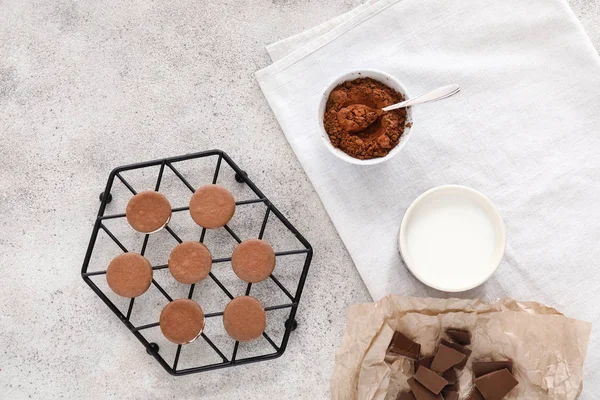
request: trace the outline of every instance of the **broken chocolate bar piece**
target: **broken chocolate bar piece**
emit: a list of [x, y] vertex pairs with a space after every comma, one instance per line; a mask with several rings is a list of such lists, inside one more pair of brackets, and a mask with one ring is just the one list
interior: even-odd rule
[[433, 371], [421, 365], [414, 376], [415, 379], [429, 390], [435, 394], [439, 394], [444, 387], [448, 384], [448, 381]]
[[449, 391], [443, 393], [443, 399], [446, 400], [458, 400], [459, 398], [459, 393], [456, 391]]
[[431, 368], [434, 372], [441, 374], [445, 372], [451, 368], [460, 364], [464, 361], [466, 357], [463, 353], [444, 344], [440, 344], [437, 351], [432, 363]]
[[464, 354], [466, 357], [462, 363], [458, 364], [455, 368], [460, 369], [458, 370], [463, 369], [466, 364], [468, 359], [471, 354], [471, 350], [458, 344], [450, 342], [442, 338], [441, 343], [456, 350]]
[[388, 352], [398, 355], [413, 359], [418, 359], [420, 352], [421, 345], [411, 340], [401, 333], [399, 332], [395, 332], [388, 348]]
[[442, 376], [443, 378], [447, 380], [449, 384], [453, 384], [457, 382], [458, 380], [458, 376], [457, 372], [454, 368], [450, 368], [450, 369], [443, 373]]
[[457, 343], [461, 345], [467, 345], [471, 344], [471, 336], [469, 331], [465, 330], [450, 328], [446, 329], [446, 333], [450, 338], [452, 340]]
[[408, 391], [409, 392], [401, 392], [396, 399], [397, 400], [416, 400], [412, 392]]
[[447, 386], [442, 389], [442, 394], [449, 391], [454, 391], [458, 392], [461, 390], [459, 390], [460, 388], [458, 382], [452, 384], [448, 384]]
[[472, 365], [473, 374], [475, 378], [485, 375], [489, 373], [497, 371], [505, 368], [509, 370], [509, 372], [513, 373], [513, 362], [509, 360], [504, 361], [478, 362], [473, 362]]
[[423, 357], [418, 360], [415, 360], [414, 363], [414, 368], [415, 374], [419, 367], [419, 366], [423, 366], [430, 369], [434, 356], [426, 356], [428, 357]]
[[473, 387], [472, 391], [470, 392], [468, 397], [467, 400], [485, 400], [484, 398], [476, 387]]
[[416, 399], [417, 400], [443, 400], [442, 395], [437, 395], [431, 392], [425, 387], [415, 380], [414, 376], [413, 378], [409, 378], [407, 382], [411, 389]]
[[[446, 386], [442, 391], [441, 393], [444, 400], [451, 399], [456, 399], [458, 400], [460, 391], [458, 385], [449, 385], [451, 386]], [[456, 397], [454, 397], [454, 393], [456, 393]]]
[[518, 381], [514, 377], [507, 368], [487, 374], [475, 379], [474, 383], [481, 393], [485, 400], [500, 400], [516, 386], [518, 385]]

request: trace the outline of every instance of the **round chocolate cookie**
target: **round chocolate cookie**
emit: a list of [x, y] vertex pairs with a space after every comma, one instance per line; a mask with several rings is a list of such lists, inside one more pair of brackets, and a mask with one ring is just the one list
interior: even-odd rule
[[134, 298], [146, 292], [152, 282], [153, 274], [152, 266], [146, 258], [139, 254], [130, 252], [124, 253], [114, 258], [110, 263], [107, 269], [106, 276], [107, 282], [112, 291], [120, 296], [130, 298]]
[[258, 300], [250, 296], [243, 296], [235, 298], [229, 302], [224, 311], [223, 318], [224, 328], [231, 337], [238, 341], [251, 341], [261, 336], [266, 326], [266, 314], [262, 306]]
[[233, 216], [235, 212], [235, 201], [232, 195], [228, 190], [221, 186], [212, 184], [203, 186], [197, 189], [190, 200], [189, 209], [192, 219], [199, 225], [208, 229], [213, 229], [221, 227], [227, 224]]
[[166, 306], [162, 310], [159, 321], [161, 331], [166, 338], [170, 341], [177, 344], [186, 344], [191, 342], [197, 338], [201, 333], [204, 327], [205, 321], [203, 310], [197, 303], [189, 299], [177, 299], [172, 301]]
[[169, 222], [172, 213], [170, 204], [167, 198], [159, 192], [148, 190], [139, 193], [133, 196], [129, 201], [126, 208], [126, 218], [133, 229], [139, 232], [146, 233], [152, 233], [161, 229]]
[[276, 259], [275, 254], [271, 246], [265, 241], [258, 239], [248, 239], [237, 245], [233, 252], [231, 261], [232, 267], [236, 275], [241, 279], [250, 283], [257, 283], [267, 278], [273, 271], [275, 267]]
[[178, 244], [172, 251], [168, 261], [169, 269], [173, 277], [182, 284], [192, 284], [197, 283], [207, 277], [211, 269], [212, 262], [212, 258], [211, 254], [205, 245], [199, 242], [188, 241]]

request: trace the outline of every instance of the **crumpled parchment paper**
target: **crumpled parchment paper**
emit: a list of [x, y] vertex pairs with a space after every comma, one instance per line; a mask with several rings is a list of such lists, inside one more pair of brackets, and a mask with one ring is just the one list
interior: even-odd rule
[[416, 298], [391, 295], [373, 303], [355, 305], [349, 309], [347, 327], [342, 343], [336, 354], [335, 366], [331, 382], [331, 398], [347, 400], [354, 399], [395, 399], [400, 390], [408, 390], [407, 379], [413, 375], [412, 361], [401, 357], [386, 357], [386, 351], [395, 329], [421, 344], [421, 354], [428, 355], [433, 353], [446, 328], [460, 328], [469, 330], [472, 335], [472, 354], [460, 377], [461, 399], [465, 399], [472, 387], [472, 378], [470, 367], [472, 361], [485, 361], [511, 359], [514, 363], [514, 373], [519, 382], [518, 386], [510, 392], [506, 399], [576, 399], [581, 391], [584, 361], [592, 324], [566, 317], [557, 310], [535, 302], [521, 302], [511, 299], [501, 299], [490, 304], [479, 300]]

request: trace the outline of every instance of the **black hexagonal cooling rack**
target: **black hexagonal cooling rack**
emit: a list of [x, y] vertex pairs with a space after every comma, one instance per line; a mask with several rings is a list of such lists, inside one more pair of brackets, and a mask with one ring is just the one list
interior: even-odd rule
[[[140, 163], [115, 168], [110, 174], [105, 188], [100, 197], [101, 202], [81, 271], [82, 278], [131, 332], [145, 347], [147, 352], [155, 358], [167, 372], [173, 375], [183, 375], [267, 360], [281, 356], [285, 352], [291, 332], [297, 328], [295, 317], [312, 257], [312, 249], [309, 243], [256, 186], [240, 168], [221, 149], [202, 152]], [[201, 341], [214, 352], [211, 360], [200, 357], [192, 358], [192, 367], [178, 368], [180, 357], [190, 345], [173, 345], [174, 357], [168, 362], [163, 348], [166, 344], [159, 345], [146, 337], [145, 333], [158, 329], [159, 322], [133, 325], [132, 318], [136, 312], [136, 298], [130, 300], [123, 313], [119, 308], [99, 286], [92, 278], [102, 278], [106, 270], [87, 271], [96, 246], [99, 233], [103, 232], [120, 248], [119, 252], [136, 251], [144, 255], [150, 247], [149, 242], [150, 233], [145, 235], [140, 249], [128, 249], [118, 237], [107, 226], [107, 221], [126, 218], [124, 213], [104, 215], [107, 206], [113, 199], [112, 193], [116, 179], [122, 183], [132, 195], [137, 193], [131, 183], [123, 176], [126, 171], [140, 170], [150, 168], [159, 169], [153, 189], [160, 192], [164, 171], [171, 171], [189, 190], [190, 196], [196, 189], [176, 167], [178, 163], [202, 158], [215, 160], [212, 178], [213, 185], [218, 182], [223, 161], [233, 170], [238, 185], [246, 185], [257, 196], [255, 199], [236, 201], [236, 208], [259, 203], [264, 204], [266, 210], [260, 226], [254, 236], [261, 239], [269, 227], [268, 221], [275, 216], [281, 223], [301, 244], [303, 248], [276, 252], [277, 259], [284, 257], [294, 256], [299, 259], [298, 265], [301, 269], [294, 294], [273, 274], [267, 279], [282, 293], [280, 297], [287, 301], [265, 307], [268, 320], [270, 312], [289, 310], [289, 314], [284, 314], [283, 333], [280, 343], [271, 338], [268, 331], [263, 333], [264, 350], [247, 357], [240, 357], [238, 351], [240, 343], [231, 339], [233, 350], [229, 355], [209, 338], [212, 332], [205, 330], [195, 342]], [[231, 291], [211, 272], [208, 279], [212, 280], [229, 299], [235, 298]], [[154, 278], [151, 285], [158, 290], [167, 301], [172, 301], [173, 297]], [[164, 229], [177, 242], [182, 242], [174, 228], [168, 225]], [[223, 229], [238, 243], [242, 241], [232, 228], [226, 225]], [[205, 320], [222, 317], [223, 310], [205, 314]], [[213, 265], [230, 262], [230, 257], [214, 258]], [[205, 228], [196, 227], [200, 230], [199, 241], [204, 243], [207, 232]], [[154, 272], [169, 268], [165, 264], [153, 265]], [[172, 208], [173, 214], [188, 211], [189, 207]], [[189, 285], [188, 298], [193, 298], [195, 285]], [[252, 294], [252, 284], [248, 283], [245, 289], [245, 295]], [[157, 322], [162, 308], [156, 307], [154, 314]], [[106, 266], [111, 259], [105, 259]]]

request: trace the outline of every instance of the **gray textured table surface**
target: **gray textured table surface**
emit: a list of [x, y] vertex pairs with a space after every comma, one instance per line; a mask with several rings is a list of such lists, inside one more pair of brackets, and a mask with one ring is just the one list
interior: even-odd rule
[[[254, 72], [269, 63], [264, 45], [311, 27], [354, 7], [360, 0], [305, 1], [255, 0], [233, 1], [81, 1], [63, 0], [42, 2], [7, 0], [0, 2], [0, 267], [0, 399], [45, 398], [181, 399], [186, 398], [326, 398], [335, 350], [343, 333], [346, 306], [371, 300], [314, 191], [285, 140], [254, 78]], [[167, 375], [120, 322], [82, 281], [79, 273], [98, 203], [97, 196], [113, 166], [218, 147], [228, 152], [313, 244], [316, 251], [297, 319], [301, 327], [292, 335], [286, 355], [271, 362], [177, 378]], [[596, 47], [600, 49], [600, 0], [570, 0]]]

